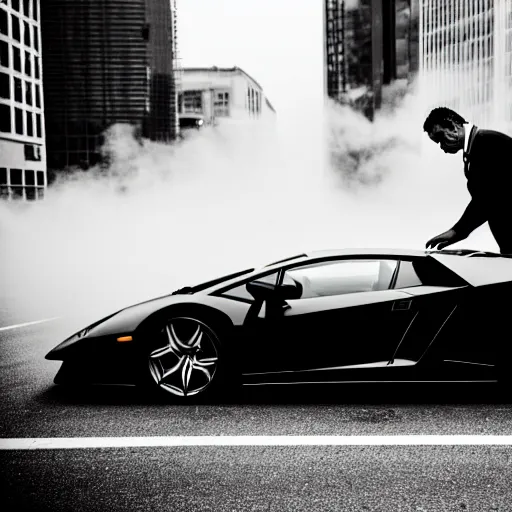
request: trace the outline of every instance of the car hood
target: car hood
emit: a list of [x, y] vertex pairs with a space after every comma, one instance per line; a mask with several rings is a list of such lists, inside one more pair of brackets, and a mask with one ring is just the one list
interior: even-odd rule
[[174, 304], [193, 302], [197, 301], [197, 295], [189, 295], [168, 295], [146, 301], [126, 307], [108, 316], [86, 328], [88, 330], [85, 334], [88, 336], [102, 336], [123, 333], [130, 333], [136, 330], [142, 321], [154, 312], [170, 306]]
[[153, 313], [176, 304], [197, 303], [206, 304], [210, 303], [215, 307], [215, 298], [210, 296], [208, 292], [217, 285], [235, 280], [240, 276], [249, 274], [256, 269], [248, 269], [231, 274], [222, 276], [193, 286], [189, 286], [176, 290], [170, 294], [145, 301], [126, 307], [91, 324], [70, 336], [48, 353], [46, 359], [54, 359], [56, 355], [69, 346], [87, 338], [93, 338], [133, 333], [145, 319]]
[[167, 307], [173, 304], [188, 302], [187, 298], [194, 297], [190, 295], [182, 296], [184, 295], [176, 296], [169, 295], [130, 306], [118, 311], [99, 320], [91, 324], [70, 336], [54, 348], [46, 355], [46, 359], [59, 359], [59, 356], [54, 357], [70, 346], [86, 339], [133, 333], [145, 318], [157, 310]]

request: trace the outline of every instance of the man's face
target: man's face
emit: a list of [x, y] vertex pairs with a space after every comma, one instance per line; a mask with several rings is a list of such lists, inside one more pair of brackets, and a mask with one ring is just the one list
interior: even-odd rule
[[446, 153], [455, 154], [464, 147], [464, 139], [461, 127], [450, 121], [446, 126], [434, 125], [431, 132], [428, 134], [431, 140], [437, 144], [439, 144], [441, 149]]

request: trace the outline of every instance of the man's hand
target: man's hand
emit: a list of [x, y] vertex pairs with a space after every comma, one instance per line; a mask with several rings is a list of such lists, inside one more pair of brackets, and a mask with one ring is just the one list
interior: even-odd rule
[[452, 229], [447, 231], [430, 239], [426, 244], [427, 249], [437, 247], [438, 250], [442, 249], [448, 246], [465, 239], [459, 235]]

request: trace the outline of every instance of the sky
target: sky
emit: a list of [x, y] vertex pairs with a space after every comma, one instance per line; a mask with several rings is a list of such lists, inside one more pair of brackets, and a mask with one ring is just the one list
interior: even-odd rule
[[179, 41], [179, 53], [183, 67], [208, 67], [212, 66], [227, 67], [238, 66], [255, 78], [262, 86], [271, 103], [282, 113], [297, 107], [296, 98], [301, 96], [321, 102], [323, 89], [323, 66], [322, 62], [323, 48], [323, 0], [177, 0]]

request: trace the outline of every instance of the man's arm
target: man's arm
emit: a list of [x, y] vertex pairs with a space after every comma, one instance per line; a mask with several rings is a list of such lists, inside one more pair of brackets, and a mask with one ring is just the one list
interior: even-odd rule
[[457, 233], [457, 237], [464, 240], [473, 231], [482, 225], [488, 220], [486, 215], [479, 206], [477, 201], [473, 198], [466, 208], [462, 216], [452, 228]]
[[467, 238], [470, 233], [487, 221], [486, 217], [482, 212], [476, 200], [472, 199], [459, 221], [449, 230], [434, 237], [426, 243], [426, 248], [428, 249], [437, 247], [440, 250], [448, 246], [463, 240]]

